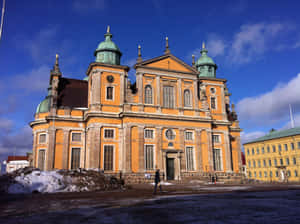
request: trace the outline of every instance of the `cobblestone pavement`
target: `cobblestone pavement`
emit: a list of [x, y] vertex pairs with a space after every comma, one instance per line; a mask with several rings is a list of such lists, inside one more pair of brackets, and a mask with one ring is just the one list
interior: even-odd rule
[[124, 191], [96, 192], [69, 193], [49, 194], [17, 195], [1, 195], [0, 210], [0, 223], [86, 223], [206, 223], [300, 223], [300, 185], [237, 185], [233, 186], [223, 185], [212, 185], [200, 186], [194, 185], [178, 185], [164, 186], [163, 191], [154, 196], [152, 193], [152, 186], [146, 185], [138, 185], [129, 190]]

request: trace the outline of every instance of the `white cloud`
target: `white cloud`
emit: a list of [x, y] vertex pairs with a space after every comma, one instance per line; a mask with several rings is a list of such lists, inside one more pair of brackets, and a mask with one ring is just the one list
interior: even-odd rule
[[300, 72], [297, 76], [288, 82], [279, 84], [272, 90], [266, 93], [253, 97], [248, 97], [241, 100], [237, 103], [237, 109], [239, 116], [240, 120], [253, 125], [265, 125], [276, 124], [277, 122], [287, 120], [289, 116], [289, 104], [291, 104], [295, 113], [295, 114], [300, 112], [300, 76]]
[[42, 91], [46, 91], [49, 84], [50, 70], [51, 69], [47, 66], [43, 65], [23, 74], [18, 75], [14, 76], [14, 81], [15, 85], [14, 87], [19, 89], [23, 89], [29, 92]]
[[7, 133], [11, 132], [12, 128], [13, 128], [14, 122], [11, 120], [3, 118], [0, 118], [0, 133]]
[[211, 35], [208, 39], [207, 45], [207, 49], [209, 49], [209, 55], [213, 57], [217, 56], [222, 55], [225, 53], [226, 44], [225, 43], [221, 38], [214, 35]]
[[299, 48], [300, 46], [300, 41], [297, 41], [292, 47], [292, 48], [296, 49], [294, 48]]
[[247, 132], [241, 132], [241, 143], [243, 144], [250, 141], [265, 135], [267, 133], [260, 131], [253, 131], [255, 132], [251, 132], [245, 133]]
[[256, 23], [258, 24], [245, 25], [241, 26], [240, 31], [235, 34], [232, 43], [229, 55], [227, 57], [229, 62], [234, 63], [240, 64], [247, 63], [251, 61], [262, 54], [271, 47], [271, 43], [276, 36], [281, 33], [285, 27], [283, 24], [277, 23], [269, 23], [271, 24], [263, 23]]
[[104, 10], [107, 6], [107, 1], [105, 0], [73, 0], [72, 6], [74, 10], [81, 13], [86, 12], [90, 10]]

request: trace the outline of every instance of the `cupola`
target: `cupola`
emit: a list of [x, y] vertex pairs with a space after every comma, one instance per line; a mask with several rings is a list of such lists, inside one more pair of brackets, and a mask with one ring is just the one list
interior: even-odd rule
[[200, 58], [196, 61], [195, 65], [197, 69], [199, 72], [199, 77], [211, 77], [215, 78], [216, 76], [216, 72], [217, 66], [214, 62], [213, 59], [208, 56], [207, 53], [208, 52], [206, 48], [205, 49], [205, 45], [203, 42], [202, 49], [200, 52], [201, 54]]
[[110, 32], [110, 28], [108, 25], [107, 29], [107, 33], [103, 36], [105, 36], [105, 40], [100, 43], [97, 48], [94, 54], [96, 58], [96, 62], [98, 62], [115, 65], [120, 65], [120, 59], [122, 54], [120, 50], [116, 44], [110, 39], [112, 39], [112, 35]]

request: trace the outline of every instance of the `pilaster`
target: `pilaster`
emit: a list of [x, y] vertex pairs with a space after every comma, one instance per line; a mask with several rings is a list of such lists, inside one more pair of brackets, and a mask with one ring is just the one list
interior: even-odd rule
[[132, 155], [131, 150], [132, 152], [131, 145], [131, 126], [126, 126], [124, 127], [125, 131], [124, 140], [125, 154], [123, 163], [125, 166], [125, 172], [132, 172], [132, 168], [131, 163], [132, 159]]
[[36, 159], [37, 153], [37, 136], [36, 132], [33, 132], [33, 167], [37, 167]]
[[183, 109], [182, 96], [182, 79], [180, 79], [182, 78], [178, 79], [178, 97], [179, 95], [178, 104], [179, 109], [180, 107], [179, 111], [179, 114], [182, 115], [183, 115], [183, 111], [182, 107]]
[[183, 152], [182, 156], [181, 154], [182, 157], [180, 161], [180, 170], [182, 171], [186, 171], [186, 153], [184, 139], [184, 129], [180, 128], [179, 130], [179, 134], [180, 148]]
[[45, 164], [46, 170], [52, 170], [54, 167], [54, 163], [55, 147], [55, 143], [56, 135], [55, 137], [56, 129], [52, 127], [50, 127], [49, 132], [48, 150], [47, 150], [48, 152], [46, 156], [46, 162]]
[[162, 150], [162, 129], [161, 127], [157, 127], [155, 131], [156, 143], [156, 162], [157, 160], [156, 164], [159, 169], [163, 169], [163, 165]]
[[161, 112], [161, 101], [160, 94], [161, 96], [160, 91], [161, 91], [160, 82], [160, 77], [158, 74], [156, 77], [156, 95], [157, 101], [156, 99], [157, 103], [156, 101], [157, 106], [157, 110], [159, 110], [156, 112]]
[[213, 161], [213, 147], [212, 138], [212, 134], [211, 130], [208, 130], [207, 133], [208, 150], [208, 156], [209, 170], [210, 172], [214, 170]]
[[197, 168], [195, 168], [199, 171], [203, 171], [202, 157], [201, 140], [201, 131], [200, 129], [196, 129], [195, 137], [196, 147], [196, 158]]
[[144, 128], [143, 126], [139, 126], [138, 129], [138, 146], [139, 152], [138, 150], [139, 162], [139, 171], [142, 172], [145, 170], [145, 163], [144, 146]]
[[64, 169], [68, 169], [69, 167], [69, 150], [70, 146], [69, 142], [70, 136], [70, 131], [68, 130], [63, 130], [63, 140], [62, 157], [62, 168]]
[[228, 132], [226, 132], [224, 133], [225, 143], [225, 155], [226, 159], [225, 157], [226, 163], [226, 170], [223, 170], [227, 172], [232, 172], [231, 160], [232, 158], [231, 159], [230, 145], [230, 141], [229, 137], [230, 139]]

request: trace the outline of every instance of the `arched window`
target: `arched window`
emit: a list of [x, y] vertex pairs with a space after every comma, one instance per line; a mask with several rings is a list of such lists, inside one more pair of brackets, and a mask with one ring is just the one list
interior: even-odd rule
[[184, 91], [184, 107], [191, 107], [191, 95], [189, 90], [187, 89], [185, 90]]
[[145, 88], [145, 104], [152, 104], [152, 87], [149, 85], [148, 84]]

